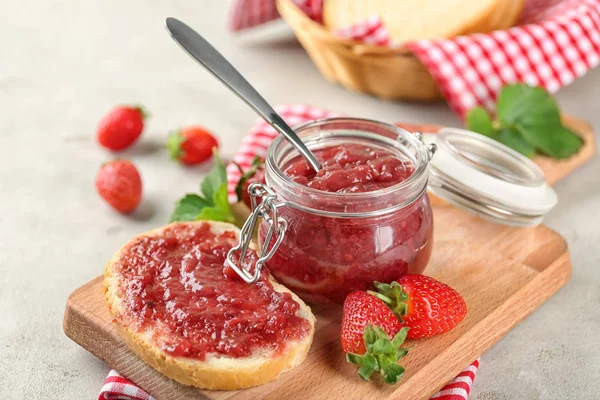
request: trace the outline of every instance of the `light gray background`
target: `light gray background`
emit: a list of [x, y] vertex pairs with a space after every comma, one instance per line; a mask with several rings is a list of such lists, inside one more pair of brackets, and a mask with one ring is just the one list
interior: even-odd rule
[[[278, 24], [258, 33], [236, 37], [225, 30], [226, 2], [203, 0], [146, 1], [142, 0], [64, 1], [0, 0], [0, 207], [0, 399], [94, 399], [109, 368], [63, 335], [61, 325], [66, 298], [72, 290], [102, 273], [105, 261], [131, 236], [166, 222], [174, 201], [186, 191], [194, 191], [207, 167], [183, 169], [170, 161], [162, 148], [168, 131], [188, 124], [204, 124], [220, 136], [224, 156], [232, 156], [255, 117], [252, 112], [185, 55], [171, 40], [162, 27], [165, 16], [176, 16], [190, 23], [222, 50], [273, 104], [306, 103], [353, 115], [389, 121], [432, 122], [458, 126], [459, 121], [444, 104], [430, 105], [385, 102], [336, 87], [325, 82], [286, 26]], [[473, 399], [594, 399], [600, 391], [600, 349], [598, 345], [600, 289], [600, 227], [600, 161], [598, 157], [556, 186], [561, 201], [545, 222], [566, 237], [570, 246], [574, 270], [570, 283], [484, 355], [473, 390]], [[139, 103], [145, 105], [152, 114], [140, 143], [122, 155], [136, 162], [144, 179], [144, 203], [132, 217], [124, 217], [107, 208], [94, 191], [93, 180], [99, 165], [112, 157], [97, 147], [93, 136], [98, 118], [116, 103]], [[600, 125], [599, 105], [600, 71], [593, 71], [557, 95], [563, 110]]]

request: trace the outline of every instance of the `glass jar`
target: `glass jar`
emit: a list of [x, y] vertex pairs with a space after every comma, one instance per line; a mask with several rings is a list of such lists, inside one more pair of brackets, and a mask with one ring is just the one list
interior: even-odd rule
[[[295, 182], [282, 171], [299, 153], [282, 137], [275, 138], [266, 153], [265, 183], [253, 183], [249, 188], [253, 211], [242, 228], [239, 244], [228, 252], [228, 263], [242, 279], [249, 283], [257, 282], [263, 264], [282, 283], [308, 301], [342, 303], [349, 291], [370, 289], [374, 281], [392, 281], [407, 273], [423, 273], [432, 252], [433, 217], [426, 188], [458, 207], [494, 222], [513, 226], [536, 226], [557, 202], [556, 194], [543, 178], [543, 172], [530, 160], [511, 149], [483, 135], [455, 128], [443, 128], [436, 134], [413, 134], [388, 124], [364, 119], [336, 118], [311, 122], [295, 130], [311, 150], [352, 143], [362, 144], [384, 150], [412, 163], [415, 169], [406, 180], [385, 188], [361, 193], [341, 193], [318, 190]], [[258, 260], [253, 268], [244, 263], [246, 251], [251, 245], [254, 231], [259, 223], [258, 234], [261, 247]], [[337, 174], [338, 178], [351, 181], [352, 175]], [[437, 157], [431, 158], [439, 145]]]
[[[374, 281], [390, 282], [407, 273], [422, 273], [428, 263], [432, 249], [433, 220], [431, 206], [426, 192], [430, 151], [417, 137], [399, 128], [379, 122], [361, 119], [335, 118], [308, 123], [295, 130], [311, 150], [351, 143], [387, 150], [413, 164], [415, 170], [406, 180], [386, 188], [364, 193], [340, 193], [318, 190], [296, 183], [282, 172], [282, 168], [299, 155], [294, 147], [281, 137], [277, 138], [268, 149], [265, 162], [265, 174], [266, 186], [256, 185], [251, 189], [251, 195], [262, 196], [263, 205], [277, 210], [276, 220], [285, 221], [285, 233], [275, 233], [273, 218], [263, 218], [258, 230], [260, 244], [271, 257], [265, 264], [277, 280], [308, 301], [321, 303], [332, 302], [342, 303], [347, 294], [355, 290], [371, 289]], [[270, 204], [266, 205], [264, 195], [270, 198]]]

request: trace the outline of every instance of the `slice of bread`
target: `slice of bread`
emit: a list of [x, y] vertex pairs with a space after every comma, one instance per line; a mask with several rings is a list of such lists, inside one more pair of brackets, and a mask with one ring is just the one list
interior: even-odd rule
[[332, 30], [346, 27], [365, 20], [372, 15], [377, 15], [381, 17], [392, 39], [398, 43], [422, 39], [444, 38], [480, 32], [487, 32], [512, 26], [516, 21], [525, 0], [371, 0], [324, 0], [323, 23]]
[[261, 385], [274, 380], [282, 373], [300, 364], [305, 358], [313, 339], [315, 319], [309, 307], [293, 293], [278, 283], [269, 274], [269, 281], [276, 292], [288, 292], [300, 306], [296, 315], [308, 321], [311, 327], [306, 335], [299, 340], [286, 342], [282, 351], [276, 352], [270, 349], [255, 350], [250, 357], [236, 358], [211, 353], [203, 360], [173, 356], [155, 345], [166, 328], [155, 321], [153, 325], [146, 324], [142, 329], [128, 318], [120, 318], [129, 311], [124, 307], [124, 301], [120, 283], [119, 261], [130, 243], [145, 237], [162, 238], [165, 229], [176, 224], [184, 224], [191, 227], [195, 224], [210, 224], [210, 231], [216, 235], [229, 231], [235, 232], [236, 237], [239, 238], [239, 231], [237, 227], [227, 223], [208, 221], [201, 222], [181, 222], [173, 224], [141, 234], [122, 247], [105, 268], [105, 283], [106, 298], [111, 312], [115, 318], [119, 333], [133, 352], [158, 371], [182, 384], [213, 390], [236, 390]]

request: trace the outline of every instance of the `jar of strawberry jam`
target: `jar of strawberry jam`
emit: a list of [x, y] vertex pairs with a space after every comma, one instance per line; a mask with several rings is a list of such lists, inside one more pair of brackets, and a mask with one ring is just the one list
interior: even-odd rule
[[370, 289], [374, 281], [390, 282], [407, 273], [423, 273], [431, 255], [433, 224], [432, 211], [427, 194], [428, 164], [433, 151], [415, 136], [401, 129], [379, 122], [367, 120], [339, 118], [319, 121], [300, 126], [296, 131], [323, 165], [317, 174], [288, 142], [279, 136], [269, 147], [265, 162], [265, 175], [266, 185], [254, 184], [250, 189], [253, 199], [261, 198], [262, 213], [266, 214], [258, 228], [259, 240], [269, 258], [266, 265], [275, 278], [306, 300], [314, 302], [342, 302], [350, 291]]
[[[258, 281], [261, 268], [265, 265], [278, 280], [308, 301], [341, 303], [350, 291], [367, 289], [376, 281], [390, 282], [407, 273], [423, 273], [431, 255], [433, 240], [433, 217], [427, 190], [456, 206], [495, 223], [517, 226], [535, 226], [557, 203], [556, 194], [547, 183], [540, 168], [526, 157], [486, 136], [457, 128], [443, 128], [436, 134], [414, 134], [385, 123], [361, 119], [335, 118], [311, 122], [295, 129], [298, 134], [319, 160], [323, 168], [316, 174], [293, 147], [281, 137], [274, 140], [267, 151], [264, 183], [253, 183], [249, 188], [253, 211], [242, 228], [240, 244], [229, 251], [228, 263], [247, 283]], [[260, 245], [260, 257], [253, 270], [244, 267], [245, 255], [257, 226]]]

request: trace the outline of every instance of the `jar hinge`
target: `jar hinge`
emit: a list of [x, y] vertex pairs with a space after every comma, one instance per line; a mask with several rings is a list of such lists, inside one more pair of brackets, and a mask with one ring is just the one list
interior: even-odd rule
[[423, 134], [420, 132], [414, 132], [413, 135], [424, 145], [425, 145], [428, 151], [428, 157], [430, 162], [437, 150], [437, 146], [434, 142], [428, 145], [426, 144], [423, 138]]
[[[260, 183], [254, 183], [249, 186], [248, 190], [251, 200], [252, 212], [241, 229], [239, 244], [228, 251], [227, 257], [227, 261], [230, 267], [247, 283], [253, 283], [257, 282], [260, 276], [262, 267], [273, 255], [283, 240], [287, 226], [287, 221], [283, 218], [278, 216], [277, 210], [278, 206], [276, 194], [267, 186]], [[268, 223], [269, 227], [257, 261], [253, 273], [244, 267], [244, 261], [251, 243], [253, 235], [260, 218], [264, 219]], [[239, 265], [234, 261], [234, 254], [240, 250]], [[276, 241], [269, 250], [269, 246], [275, 233], [277, 234]], [[258, 197], [262, 199], [259, 205], [257, 201]]]

